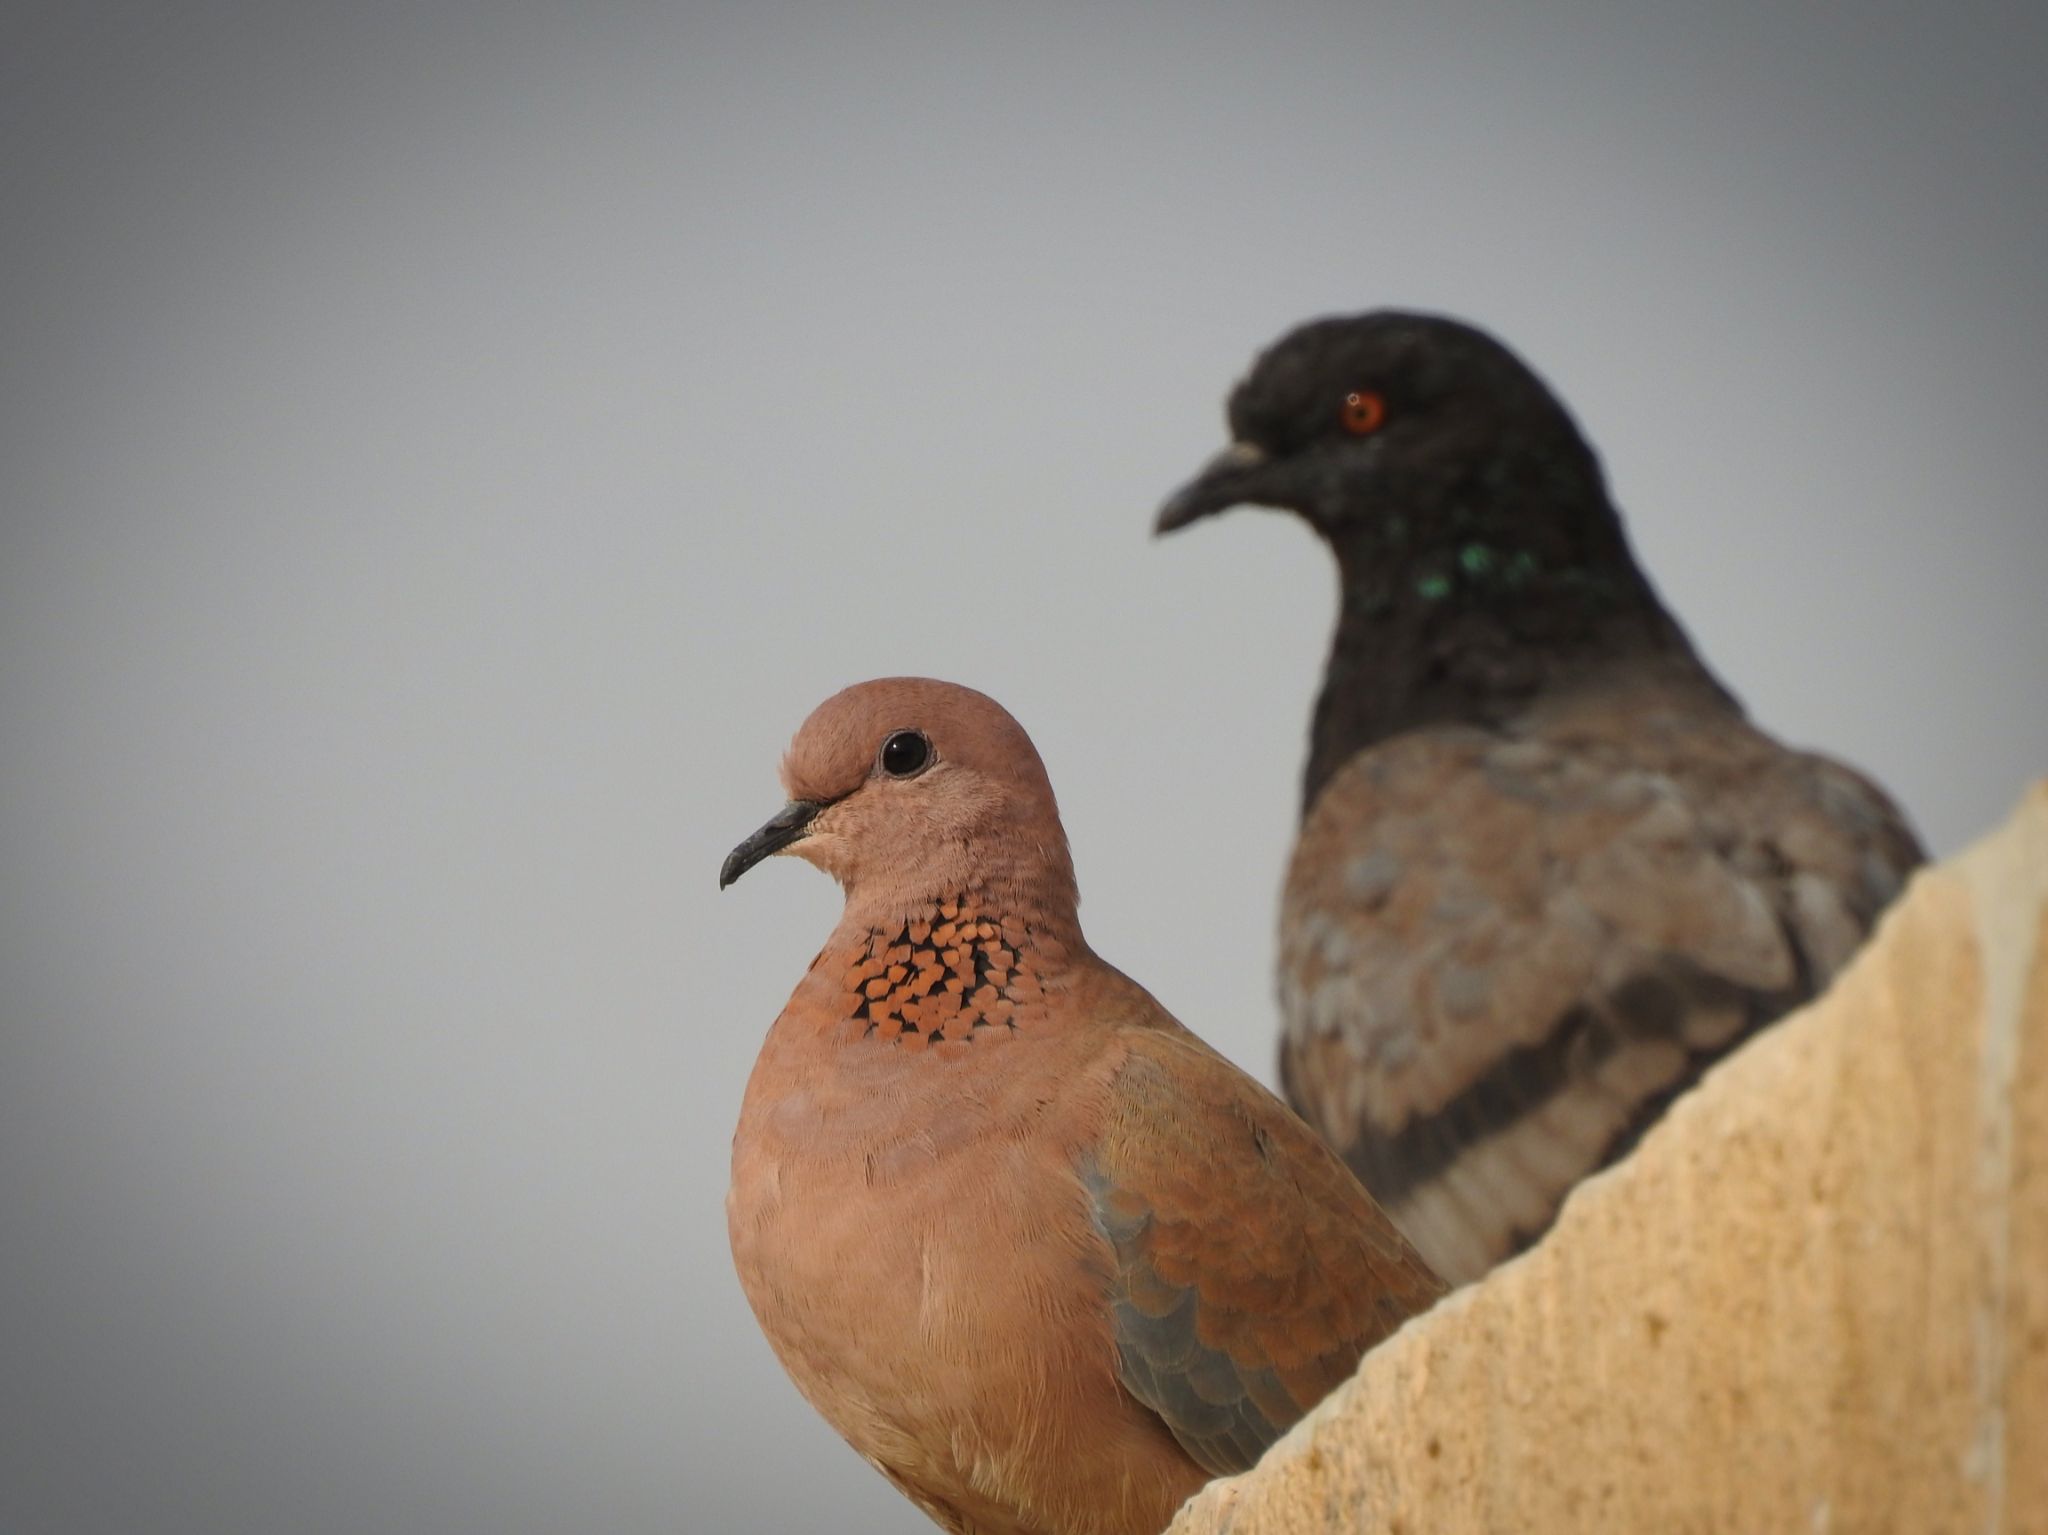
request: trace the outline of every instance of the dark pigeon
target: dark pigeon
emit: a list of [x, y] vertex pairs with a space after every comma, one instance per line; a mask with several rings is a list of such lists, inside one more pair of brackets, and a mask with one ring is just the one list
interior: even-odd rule
[[1480, 330], [1441, 317], [1381, 312], [1304, 324], [1267, 349], [1228, 401], [1233, 444], [1163, 506], [1157, 527], [1166, 532], [1241, 503], [1294, 511], [1320, 535], [1338, 560], [1342, 608], [1311, 725], [1301, 827], [1282, 899], [1280, 973], [1283, 1081], [1291, 1102], [1345, 1157], [1435, 1270], [1454, 1283], [1472, 1279], [1542, 1234], [1573, 1184], [1620, 1156], [1715, 1059], [1828, 984], [1925, 854], [1894, 802], [1852, 769], [1766, 736], [1703, 662], [1634, 559], [1595, 455], [1558, 399], [1517, 357]]

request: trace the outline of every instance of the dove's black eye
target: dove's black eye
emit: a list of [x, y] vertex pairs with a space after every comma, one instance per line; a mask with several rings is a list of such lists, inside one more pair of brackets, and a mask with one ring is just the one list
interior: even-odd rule
[[883, 770], [892, 777], [907, 778], [919, 773], [929, 762], [931, 749], [929, 741], [920, 731], [904, 730], [893, 733], [884, 741], [880, 754], [880, 763]]

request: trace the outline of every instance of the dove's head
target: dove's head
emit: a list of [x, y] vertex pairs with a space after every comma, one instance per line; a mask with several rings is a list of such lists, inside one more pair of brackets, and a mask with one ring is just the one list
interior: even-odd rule
[[1304, 323], [1267, 348], [1229, 397], [1228, 416], [1233, 443], [1163, 505], [1155, 527], [1165, 533], [1242, 503], [1286, 509], [1300, 515], [1344, 556], [1360, 555], [1453, 580], [1462, 574], [1510, 584], [1618, 547], [1618, 530], [1594, 455], [1554, 394], [1513, 353], [1479, 329], [1445, 318], [1389, 310]]
[[1071, 861], [1049, 780], [1030, 738], [1008, 712], [987, 696], [959, 685], [922, 678], [888, 678], [857, 684], [830, 697], [805, 720], [783, 759], [781, 777], [790, 802], [727, 857], [719, 875], [722, 887], [771, 854], [788, 851], [833, 875], [846, 890], [850, 904], [908, 911], [924, 902], [978, 889], [1051, 917], [1071, 912], [1076, 900]]

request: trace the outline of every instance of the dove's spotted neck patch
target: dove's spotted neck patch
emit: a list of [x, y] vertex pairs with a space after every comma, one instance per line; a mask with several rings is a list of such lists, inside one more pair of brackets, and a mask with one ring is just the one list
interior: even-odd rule
[[845, 973], [845, 1019], [858, 1027], [859, 1037], [912, 1048], [1007, 1037], [1028, 1021], [1043, 999], [1041, 978], [1062, 947], [1059, 942], [1024, 919], [982, 909], [973, 897], [956, 897], [941, 901], [893, 929], [871, 930], [863, 947], [857, 950]]

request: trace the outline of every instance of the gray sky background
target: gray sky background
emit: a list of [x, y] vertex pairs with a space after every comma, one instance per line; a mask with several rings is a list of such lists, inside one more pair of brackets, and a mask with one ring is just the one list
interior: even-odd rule
[[729, 1132], [756, 1042], [837, 914], [830, 882], [786, 860], [717, 896], [718, 859], [778, 804], [776, 757], [808, 708], [847, 681], [906, 670], [965, 680], [1002, 698], [1036, 735], [1067, 812], [1094, 943], [1248, 1068], [1270, 1080], [1272, 915], [1334, 583], [1304, 531], [1247, 513], [1158, 545], [1145, 532], [1157, 499], [1222, 441], [1220, 399], [1259, 345], [1308, 315], [1394, 303], [1453, 311], [1495, 329], [1559, 386], [1599, 446], [1645, 562], [1711, 658], [1767, 726], [1876, 773], [1945, 852], [1997, 821], [2047, 760], [2048, 50], [2037, 5], [1550, 5], [1501, 16], [1470, 5], [708, 7], [14, 3], [0, 25], [0, 1527], [12, 1535], [917, 1529], [920, 1519], [810, 1415], [760, 1341], [728, 1265], [722, 1211]]

